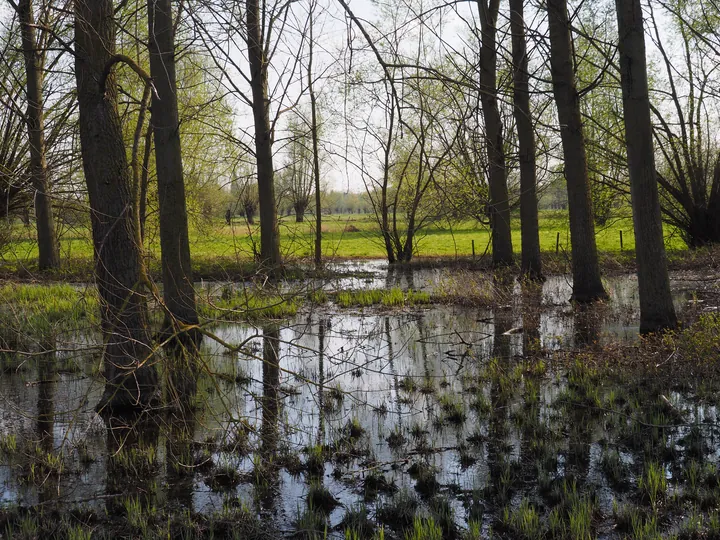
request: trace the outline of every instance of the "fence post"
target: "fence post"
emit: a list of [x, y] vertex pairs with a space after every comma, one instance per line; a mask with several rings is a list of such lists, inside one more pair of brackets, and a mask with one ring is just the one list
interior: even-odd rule
[[619, 231], [620, 245], [620, 250], [623, 251], [623, 231], [621, 230]]
[[473, 261], [475, 258], [475, 240], [473, 239], [471, 240], [472, 250], [472, 255]]
[[560, 238], [560, 232], [557, 232], [556, 241], [556, 254], [560, 253], [559, 252]]

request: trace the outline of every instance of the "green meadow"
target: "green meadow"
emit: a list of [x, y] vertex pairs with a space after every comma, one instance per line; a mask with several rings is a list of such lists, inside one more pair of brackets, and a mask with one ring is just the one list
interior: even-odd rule
[[[199, 267], [230, 262], [240, 263], [252, 261], [254, 250], [259, 242], [259, 227], [249, 226], [243, 218], [236, 218], [229, 227], [223, 220], [192, 227], [191, 233], [191, 248], [194, 261]], [[356, 214], [323, 216], [323, 252], [326, 259], [384, 258], [385, 254], [378, 227], [372, 216]], [[490, 251], [490, 228], [475, 221], [468, 221], [436, 223], [417, 232], [415, 255], [421, 257], [463, 257], [472, 255], [474, 245], [476, 256]], [[280, 221], [281, 247], [284, 257], [290, 260], [312, 256], [314, 237], [314, 219], [309, 215], [304, 223], [296, 223], [294, 217], [283, 217]], [[1, 249], [2, 263], [8, 270], [25, 268], [32, 269], [37, 257], [37, 248], [33, 229], [17, 225], [12, 230], [11, 241]], [[555, 211], [543, 211], [540, 217], [541, 249], [546, 252], [570, 250], [570, 237], [567, 213]], [[605, 252], [621, 252], [620, 236], [622, 230], [623, 250], [634, 251], [634, 237], [631, 217], [617, 217], [596, 228], [598, 250]], [[89, 261], [92, 257], [91, 235], [88, 227], [82, 226], [61, 231], [61, 252], [66, 267], [72, 267], [83, 261]], [[684, 250], [686, 246], [677, 231], [665, 226], [666, 246], [669, 250]], [[160, 249], [158, 232], [150, 230], [147, 239], [147, 248], [151, 261], [159, 257]], [[512, 221], [514, 249], [519, 253], [521, 245], [520, 222], [516, 216]]]

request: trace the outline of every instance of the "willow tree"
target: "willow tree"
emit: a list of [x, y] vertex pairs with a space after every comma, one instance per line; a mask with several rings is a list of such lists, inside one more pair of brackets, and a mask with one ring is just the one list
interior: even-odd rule
[[566, 0], [547, 0], [548, 23], [550, 36], [550, 59], [553, 89], [560, 127], [567, 184], [572, 252], [573, 287], [573, 299], [579, 303], [590, 302], [607, 297], [601, 280], [589, 186], [587, 155], [580, 106], [580, 97], [577, 89], [572, 56], [572, 40]]
[[157, 372], [154, 364], [145, 297], [140, 290], [146, 278], [141, 255], [140, 234], [133, 215], [134, 204], [131, 194], [131, 177], [117, 104], [117, 90], [113, 68], [120, 58], [115, 53], [115, 35], [114, 8], [112, 0], [79, 0], [74, 3], [75, 25], [75, 69], [78, 96], [80, 137], [83, 168], [89, 197], [95, 262], [95, 277], [100, 297], [104, 341], [103, 354], [106, 389], [97, 408], [105, 412], [118, 412], [141, 408], [150, 404], [157, 396]]
[[639, 0], [616, 0], [619, 37], [619, 47], [628, 157], [636, 248], [641, 317], [640, 333], [653, 332], [676, 327], [677, 319], [672, 300], [667, 266], [660, 206], [653, 140], [646, 60], [642, 7]]

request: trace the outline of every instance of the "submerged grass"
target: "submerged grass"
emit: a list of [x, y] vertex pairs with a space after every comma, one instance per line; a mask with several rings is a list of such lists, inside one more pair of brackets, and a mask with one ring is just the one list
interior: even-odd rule
[[431, 302], [429, 293], [415, 291], [411, 290], [405, 291], [399, 288], [393, 288], [391, 289], [377, 289], [346, 291], [341, 291], [335, 294], [334, 297], [336, 304], [343, 308], [354, 307], [367, 307], [377, 305], [381, 305], [387, 307], [398, 307], [428, 304]]
[[[420, 412], [403, 425], [384, 424], [391, 415], [364, 415], [375, 404], [367, 398], [364, 374], [389, 375], [368, 364], [356, 379], [340, 378], [330, 352], [322, 374], [328, 378], [312, 391], [322, 393], [323, 436], [307, 441], [305, 462], [297, 458], [296, 478], [304, 471], [308, 496], [298, 506], [297, 519], [283, 531], [298, 538], [325, 538], [341, 532], [348, 538], [384, 537], [383, 523], [392, 539], [483, 537], [490, 527], [504, 538], [536, 538], [589, 539], [608, 529], [633, 538], [661, 538], [678, 531], [679, 538], [710, 538], [720, 527], [716, 509], [720, 500], [720, 476], [713, 461], [716, 442], [714, 407], [718, 402], [717, 351], [720, 317], [703, 314], [695, 325], [667, 336], [646, 338], [634, 344], [559, 351], [538, 349], [531, 360], [492, 353], [469, 355], [461, 365], [443, 354], [468, 344], [462, 339], [430, 341], [435, 328], [421, 335], [425, 365], [402, 364], [388, 388], [401, 389], [395, 404]], [[274, 441], [282, 447], [289, 432], [302, 438], [303, 429], [291, 424], [289, 410], [305, 412], [286, 380], [274, 391], [256, 376], [257, 387], [248, 389], [247, 401], [256, 404], [263, 428], [242, 433], [233, 446], [207, 452], [203, 459], [213, 470], [194, 471], [192, 458], [178, 468], [199, 476], [213, 491], [225, 493], [223, 516], [176, 514], [161, 501], [148, 504], [146, 498], [123, 492], [119, 514], [74, 521], [60, 536], [82, 537], [88, 531], [97, 531], [96, 537], [226, 537], [261, 538], [265, 531], [259, 508], [240, 513], [236, 487], [253, 481], [271, 500], [282, 488], [273, 473], [291, 467], [277, 458], [281, 452], [264, 455], [251, 449]], [[284, 318], [297, 312], [305, 297], [227, 287], [200, 302], [206, 318], [251, 320], [255, 317]], [[10, 432], [0, 438], [0, 453], [36, 487], [73, 472], [74, 463], [60, 461], [50, 452], [38, 452], [29, 467], [17, 457], [24, 445]], [[156, 478], [172, 444], [133, 449], [129, 444], [106, 462], [131, 477]], [[23, 511], [0, 522], [12, 537], [39, 537], [48, 531], [49, 516]], [[467, 470], [478, 460], [489, 468], [487, 485], [470, 493], [458, 485], [446, 467], [458, 461]], [[369, 293], [361, 305], [408, 306], [410, 293], [396, 289]], [[354, 508], [336, 530], [332, 530], [339, 501], [335, 497], [363, 499], [368, 506]], [[611, 515], [598, 501], [601, 487], [631, 503]], [[224, 461], [223, 453], [253, 455], [254, 481], [232, 459]], [[16, 294], [15, 309], [47, 301], [34, 291]], [[386, 444], [395, 451], [391, 462], [379, 463], [373, 446]], [[400, 491], [387, 480], [407, 474], [414, 481]], [[329, 479], [357, 478], [338, 493]], [[279, 424], [276, 435], [265, 431], [269, 417]], [[428, 360], [432, 355], [443, 359], [440, 374]], [[334, 326], [332, 350], [339, 347], [340, 326]], [[393, 389], [379, 398], [392, 405]], [[277, 412], [266, 406], [275, 399], [282, 404]], [[422, 350], [408, 338], [406, 350]], [[179, 521], [188, 527], [188, 536], [179, 533]], [[589, 482], [589, 470], [601, 473]]]
[[2, 326], [2, 334], [7, 338], [14, 334], [20, 334], [36, 338], [52, 336], [58, 332], [88, 327], [99, 323], [99, 303], [95, 287], [80, 287], [67, 284], [20, 284], [12, 283], [0, 286], [0, 296], [3, 300], [0, 310], [0, 326]]
[[240, 288], [236, 289], [231, 286], [226, 286], [218, 297], [207, 295], [198, 298], [198, 308], [200, 316], [205, 320], [242, 321], [254, 321], [264, 319], [281, 319], [290, 317], [296, 314], [301, 304], [301, 298], [297, 295], [283, 295], [261, 289]]

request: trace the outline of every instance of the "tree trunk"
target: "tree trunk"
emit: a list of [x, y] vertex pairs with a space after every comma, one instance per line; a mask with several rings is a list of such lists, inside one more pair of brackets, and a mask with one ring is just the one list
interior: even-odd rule
[[513, 253], [506, 171], [506, 162], [501, 120], [497, 100], [497, 70], [496, 27], [500, 0], [478, 0], [482, 32], [482, 39], [480, 57], [480, 83], [481, 101], [485, 125], [487, 150], [489, 166], [489, 187], [491, 204], [493, 264], [497, 266], [504, 266], [513, 264]]
[[528, 61], [526, 46], [523, 0], [510, 0], [510, 20], [512, 36], [513, 73], [514, 91], [514, 113], [517, 127], [520, 169], [520, 202], [522, 251], [521, 260], [521, 275], [531, 279], [542, 279], [542, 272], [540, 248], [536, 183], [536, 163], [534, 131], [530, 103]]
[[312, 73], [313, 51], [314, 46], [313, 35], [313, 19], [314, 11], [311, 11], [309, 25], [309, 49], [308, 72], [308, 89], [310, 98], [311, 110], [311, 131], [313, 154], [313, 170], [315, 194], [315, 212], [316, 224], [314, 254], [314, 261], [316, 268], [320, 268], [322, 264], [322, 212], [320, 182], [319, 143], [319, 130], [317, 118], [317, 102], [313, 84]]
[[672, 329], [678, 325], [672, 299], [668, 274], [654, 157], [653, 134], [651, 120], [642, 11], [640, 0], [616, 0], [619, 36], [619, 45], [624, 111], [636, 248], [641, 316], [640, 333], [646, 333]]
[[198, 321], [191, 265], [185, 191], [179, 129], [175, 59], [175, 42], [171, 0], [148, 0], [149, 49], [151, 74], [155, 88], [152, 99], [152, 123], [154, 135], [158, 192], [160, 236], [164, 302], [169, 314], [165, 313], [165, 331], [179, 331], [178, 322], [182, 325], [196, 325]]
[[152, 136], [153, 128], [151, 122], [148, 126], [145, 136], [145, 144], [142, 169], [140, 181], [139, 196], [139, 217], [141, 232], [141, 238], [143, 242], [146, 237], [147, 199], [147, 195], [149, 186], [150, 160], [152, 149]]
[[31, 0], [19, 0], [17, 9], [21, 27], [22, 43], [26, 72], [26, 85], [28, 106], [26, 120], [29, 138], [31, 179], [33, 189], [39, 254], [38, 262], [40, 270], [60, 268], [59, 246], [56, 233], [51, 200], [49, 193], [49, 185], [46, 158], [46, 145], [44, 131], [44, 118], [42, 89], [43, 83], [43, 53], [38, 50], [34, 17]]
[[248, 224], [250, 225], [254, 225], [255, 223], [254, 219], [256, 210], [254, 204], [247, 205], [247, 203], [244, 207], [245, 216]]
[[572, 249], [573, 287], [573, 300], [579, 302], [590, 302], [607, 297], [601, 281], [590, 196], [585, 143], [580, 109], [580, 105], [573, 68], [571, 39], [566, 0], [547, 0], [551, 49], [550, 54], [553, 88], [558, 113], [565, 163]]
[[105, 412], [123, 412], [151, 405], [158, 393], [157, 376], [149, 332], [146, 299], [137, 290], [146, 278], [133, 213], [133, 201], [131, 195], [131, 178], [117, 105], [117, 93], [114, 76], [110, 72], [105, 85], [101, 86], [107, 67], [115, 52], [115, 26], [112, 0], [75, 3], [75, 41], [76, 47], [75, 68], [78, 94], [80, 138], [84, 172], [89, 195], [95, 260], [95, 276], [100, 296], [104, 339], [104, 363], [106, 387], [98, 408]]
[[304, 216], [307, 206], [307, 204], [303, 202], [296, 202], [293, 206], [295, 213], [296, 223], [300, 223], [304, 222]]
[[268, 75], [268, 65], [264, 49], [262, 21], [260, 17], [260, 8], [258, 0], [246, 0], [248, 57], [250, 68], [250, 83], [252, 92], [253, 112], [255, 132], [255, 144], [258, 180], [258, 191], [260, 210], [261, 248], [261, 264], [276, 270], [281, 264], [280, 248], [274, 185], [274, 171], [272, 151], [272, 136], [269, 117], [269, 102], [267, 85]]

